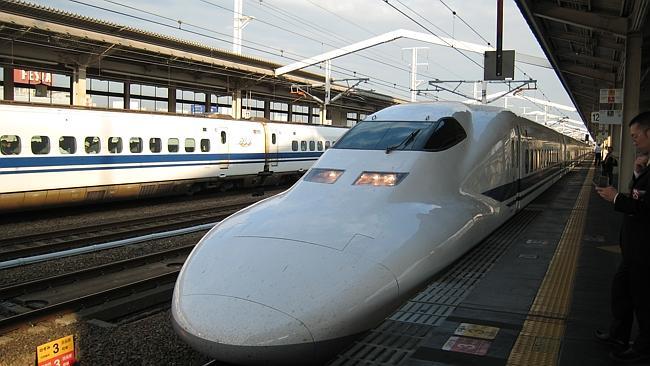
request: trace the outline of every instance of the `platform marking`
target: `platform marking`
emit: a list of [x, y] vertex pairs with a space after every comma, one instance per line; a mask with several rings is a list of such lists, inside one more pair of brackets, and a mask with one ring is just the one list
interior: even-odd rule
[[599, 249], [614, 253], [619, 254], [621, 254], [621, 249], [619, 245], [611, 245], [609, 246], [602, 246], [596, 247]]
[[486, 326], [476, 324], [466, 323], [461, 323], [454, 332], [455, 335], [468, 337], [479, 338], [490, 340], [494, 340], [498, 333], [500, 328], [496, 327]]
[[491, 342], [484, 340], [454, 336], [451, 336], [443, 346], [442, 349], [446, 351], [457, 352], [478, 355], [482, 356], [486, 355], [489, 349]]
[[566, 326], [566, 319], [569, 313], [581, 241], [584, 230], [589, 199], [592, 185], [586, 183], [591, 181], [595, 170], [591, 168], [588, 173], [575, 205], [568, 220], [542, 283], [539, 289], [518, 337], [507, 361], [507, 365], [511, 366], [550, 365], [557, 365], [560, 347]]

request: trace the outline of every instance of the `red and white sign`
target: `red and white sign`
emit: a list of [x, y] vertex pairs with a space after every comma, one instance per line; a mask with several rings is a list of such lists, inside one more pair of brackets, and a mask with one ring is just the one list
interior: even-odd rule
[[46, 343], [37, 347], [37, 366], [70, 366], [74, 365], [76, 361], [75, 356], [75, 350], [73, 336], [71, 335]]
[[37, 71], [14, 69], [14, 83], [27, 84], [42, 84], [50, 86], [52, 85], [52, 74], [50, 73]]
[[476, 339], [463, 337], [451, 336], [448, 340], [443, 346], [442, 349], [446, 351], [465, 353], [477, 355], [482, 356], [486, 355], [490, 347], [491, 342], [483, 340]]

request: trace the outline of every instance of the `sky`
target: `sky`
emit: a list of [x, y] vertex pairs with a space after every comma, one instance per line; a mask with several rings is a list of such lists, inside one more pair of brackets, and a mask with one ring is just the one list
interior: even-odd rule
[[[496, 0], [243, 0], [243, 14], [254, 18], [243, 30], [243, 54], [279, 63], [284, 65], [398, 29], [406, 29], [483, 45], [496, 45]], [[37, 4], [198, 43], [219, 49], [232, 50], [233, 16], [233, 0], [30, 0]], [[412, 40], [401, 39], [333, 60], [333, 79], [370, 78], [369, 82], [360, 84], [360, 88], [410, 100], [410, 73], [411, 51], [404, 48], [417, 47], [428, 47], [420, 52], [418, 63], [428, 64], [418, 67], [417, 79], [422, 81], [420, 88], [427, 88], [430, 80], [462, 80], [477, 81], [483, 78], [483, 56], [446, 47]], [[513, 0], [504, 0], [503, 48], [543, 58], [544, 54]], [[515, 80], [537, 79], [537, 90], [526, 91], [520, 95], [573, 107], [572, 103], [554, 70], [519, 63], [515, 73]], [[527, 113], [528, 118], [542, 122], [544, 107], [539, 103], [509, 98], [507, 104], [517, 114]], [[466, 100], [448, 92], [427, 92], [417, 100]], [[547, 113], [580, 121], [578, 113], [550, 107]], [[471, 96], [474, 88], [473, 83], [464, 83], [457, 90]], [[492, 94], [505, 90], [504, 85], [490, 84], [487, 93]], [[316, 66], [306, 70], [324, 74], [324, 70]], [[445, 83], [445, 87], [454, 89], [459, 83]], [[491, 103], [503, 107], [504, 99]]]

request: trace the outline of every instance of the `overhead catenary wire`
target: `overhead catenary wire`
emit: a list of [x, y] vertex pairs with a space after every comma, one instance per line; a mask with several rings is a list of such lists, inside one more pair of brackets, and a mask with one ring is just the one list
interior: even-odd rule
[[[230, 43], [230, 39], [224, 39], [199, 32], [183, 28], [178, 28], [174, 25], [172, 25], [130, 14], [92, 4], [89, 4], [79, 0], [67, 0], [77, 4], [94, 8], [100, 10], [143, 21], [148, 22], [164, 27], [183, 31], [192, 34], [216, 40], [223, 42]], [[410, 88], [399, 84], [373, 77], [373, 79], [368, 83], [387, 88], [390, 90], [401, 90], [405, 92], [410, 92]], [[284, 51], [267, 46], [266, 47], [280, 52], [279, 54], [256, 47], [248, 46], [243, 46], [249, 49], [279, 57], [285, 58], [294, 61], [298, 61], [305, 56], [297, 55], [301, 58], [294, 58], [286, 56]], [[334, 69], [341, 69], [347, 72], [336, 71], [343, 75], [356, 77], [357, 74], [366, 76], [370, 76], [340, 67]], [[145, 13], [178, 23], [178, 20], [156, 14], [150, 12], [144, 11]], [[124, 5], [114, 1], [109, 1], [115, 5]], [[128, 7], [132, 10], [136, 10], [140, 11], [140, 9], [130, 6]], [[215, 31], [211, 31], [212, 33], [223, 34]], [[191, 23], [181, 23], [188, 25]]]

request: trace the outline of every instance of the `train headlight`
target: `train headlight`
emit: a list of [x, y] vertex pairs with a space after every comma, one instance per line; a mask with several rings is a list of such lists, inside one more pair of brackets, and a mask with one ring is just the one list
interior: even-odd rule
[[400, 183], [409, 173], [400, 173], [378, 172], [362, 172], [362, 174], [358, 177], [354, 183], [354, 185], [361, 185], [384, 186], [394, 186]]
[[320, 183], [332, 184], [336, 182], [342, 174], [343, 174], [344, 170], [330, 169], [313, 168], [309, 172], [304, 178], [306, 181]]

